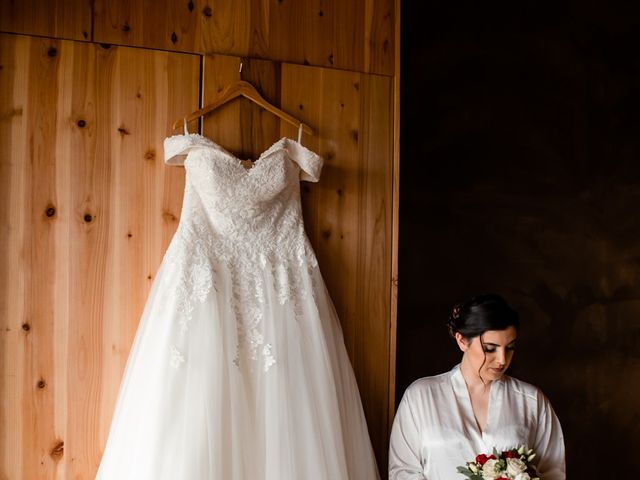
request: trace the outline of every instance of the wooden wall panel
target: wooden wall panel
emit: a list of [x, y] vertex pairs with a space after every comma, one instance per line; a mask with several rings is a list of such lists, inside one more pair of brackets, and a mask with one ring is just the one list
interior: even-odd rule
[[[25, 67], [22, 61], [27, 57], [27, 43], [16, 43], [13, 38], [2, 37], [0, 43], [0, 200], [2, 207], [0, 211], [0, 398], [2, 405], [0, 409], [0, 478], [10, 478], [20, 471], [21, 465], [6, 466], [8, 459], [19, 459], [20, 433], [23, 427], [21, 417], [10, 417], [9, 413], [19, 412], [21, 405], [22, 376], [8, 373], [17, 371], [17, 359], [25, 357], [22, 325], [13, 319], [23, 318], [23, 303], [9, 300], [23, 297], [25, 272], [21, 255], [25, 227], [22, 202], [24, 197], [24, 168], [16, 168], [8, 152], [14, 151], [17, 156], [23, 157], [25, 129], [20, 127], [23, 122], [22, 107], [26, 93], [24, 88], [24, 75]], [[7, 125], [16, 125], [15, 131]]]
[[1, 0], [0, 5], [0, 31], [78, 40], [90, 40], [92, 32], [92, 14], [91, 1], [87, 0]]
[[390, 75], [394, 74], [396, 0], [326, 0], [322, 1], [282, 0], [75, 0], [68, 1], [17, 0], [0, 1], [0, 31], [150, 48], [181, 52], [240, 55], [303, 64]]
[[65, 43], [62, 50], [64, 80], [59, 89], [60, 130], [50, 142], [61, 143], [56, 163], [69, 169], [67, 184], [59, 189], [68, 196], [68, 205], [57, 207], [65, 215], [67, 236], [59, 247], [69, 249], [70, 259], [60, 267], [68, 271], [68, 318], [55, 318], [55, 322], [67, 322], [61, 333], [66, 336], [58, 342], [67, 344], [66, 367], [67, 380], [63, 404], [68, 405], [68, 415], [63, 416], [65, 428], [59, 436], [64, 443], [65, 478], [76, 478], [91, 471], [101, 451], [99, 437], [101, 388], [103, 384], [109, 385], [108, 377], [102, 376], [102, 362], [111, 363], [110, 358], [104, 358], [105, 351], [101, 341], [104, 327], [120, 320], [116, 317], [105, 318], [104, 313], [111, 303], [107, 295], [110, 285], [107, 275], [111, 217], [110, 201], [112, 185], [111, 172], [113, 164], [104, 136], [105, 128], [98, 121], [104, 108], [101, 98], [113, 75], [114, 65], [98, 67], [102, 56], [110, 56], [110, 52], [98, 51], [91, 45]]
[[135, 329], [152, 280], [179, 218], [184, 178], [183, 170], [166, 168], [162, 161], [162, 141], [173, 118], [197, 107], [199, 64], [197, 56], [123, 48], [103, 48], [89, 44], [5, 35], [0, 37], [0, 140], [0, 181], [5, 208], [1, 214], [3, 258], [0, 269], [1, 349], [0, 478], [93, 478], [108, 431], [117, 391]]
[[[213, 115], [207, 115], [204, 119], [204, 132], [219, 143], [235, 153], [241, 159], [255, 159], [279, 138], [280, 121], [277, 117], [246, 99], [239, 99], [222, 107]], [[275, 104], [279, 104], [280, 92], [280, 64], [276, 62], [219, 55], [205, 57], [203, 67], [203, 106], [211, 102], [229, 83], [241, 79], [251, 82], [263, 95]]]
[[306, 64], [390, 75], [394, 74], [394, 32], [395, 0], [357, 0], [353, 1], [331, 0], [319, 1], [267, 0], [138, 0], [134, 2], [123, 0], [95, 0], [94, 41], [186, 52], [241, 55], [302, 64]]
[[[392, 111], [390, 97], [395, 56], [392, 36], [396, 2], [389, 0], [301, 2], [269, 0], [132, 2], [96, 0], [92, 19], [91, 2], [3, 2], [0, 6], [0, 30], [188, 52], [226, 52], [255, 58], [207, 55], [200, 72], [198, 56], [0, 34], [0, 197], [5, 208], [0, 214], [0, 399], [0, 478], [92, 478], [105, 441], [122, 373], [144, 301], [155, 272], [178, 221], [184, 179], [182, 170], [162, 166], [162, 139], [174, 119], [197, 108], [199, 75], [204, 75], [202, 98], [205, 103], [238, 77], [254, 83], [266, 98], [313, 126], [319, 133], [303, 142], [326, 157], [320, 184], [302, 184], [305, 222], [343, 326], [347, 347], [356, 372], [374, 445], [383, 475], [386, 469], [387, 441], [393, 408], [393, 300], [391, 296], [392, 230]], [[241, 157], [255, 158], [283, 134], [295, 138], [297, 131], [246, 100], [237, 100], [204, 119], [204, 132]], [[282, 64], [283, 60], [333, 68]], [[357, 72], [381, 72], [385, 77]]]
[[[382, 472], [386, 471], [389, 419], [389, 376], [393, 361], [390, 356], [391, 288], [393, 141], [392, 81], [387, 77], [304, 66], [244, 59], [242, 73], [238, 73], [240, 58], [213, 55], [205, 58], [203, 89], [204, 103], [210, 102], [225, 85], [238, 78], [252, 81], [267, 99], [313, 127], [318, 135], [304, 137], [303, 143], [326, 158], [319, 184], [302, 183], [306, 229], [316, 251], [323, 274], [341, 320], [346, 343], [361, 392], [373, 443]], [[206, 117], [204, 123], [204, 134], [241, 157], [254, 158], [282, 136], [297, 137], [297, 129], [253, 105], [248, 100], [238, 99]]]
[[376, 442], [376, 449], [384, 460], [381, 465], [386, 469], [389, 429], [388, 403], [390, 396], [390, 369], [396, 366], [391, 352], [390, 333], [391, 329], [392, 245], [393, 119], [391, 80], [387, 77], [362, 75], [360, 86], [362, 98], [359, 134], [360, 146], [359, 150], [358, 193], [359, 200], [357, 254], [358, 262], [353, 274], [354, 281], [357, 285], [357, 311], [355, 315], [357, 330], [352, 340], [354, 344], [354, 357], [360, 371], [367, 372], [360, 381], [360, 389], [366, 397], [375, 399], [375, 404], [367, 405], [371, 426], [372, 436]]
[[[1, 334], [3, 366], [1, 381], [3, 402], [0, 453], [4, 457], [0, 463], [0, 477], [5, 478], [52, 478], [58, 469], [56, 454], [50, 455], [55, 449], [59, 425], [57, 417], [58, 382], [64, 382], [65, 374], [54, 363], [56, 350], [65, 348], [55, 328], [55, 313], [65, 309], [65, 302], [56, 296], [65, 287], [54, 282], [59, 269], [60, 254], [55, 247], [65, 225], [56, 218], [55, 205], [59, 198], [55, 181], [58, 170], [55, 161], [55, 152], [48, 142], [56, 133], [56, 96], [51, 94], [58, 87], [59, 46], [57, 42], [42, 40], [31, 43], [22, 39], [3, 36], [0, 45], [0, 89], [3, 93], [2, 111], [1, 180], [5, 203], [2, 215], [2, 296]], [[29, 71], [38, 73], [37, 81], [28, 75]]]
[[[390, 309], [388, 293], [391, 285], [391, 220], [392, 138], [389, 126], [392, 119], [390, 80], [386, 77], [288, 65], [283, 70], [283, 107], [292, 111], [297, 107], [301, 116], [319, 131], [319, 135], [306, 140], [310, 146], [317, 142], [316, 150], [326, 159], [321, 181], [318, 185], [306, 184], [304, 199], [314, 206], [305, 208], [306, 220], [314, 231], [310, 232], [323, 274], [341, 320], [346, 343], [358, 382], [372, 439], [381, 470], [385, 472], [388, 443], [388, 377], [391, 359], [389, 355], [389, 335]], [[315, 115], [317, 123], [311, 123]]]

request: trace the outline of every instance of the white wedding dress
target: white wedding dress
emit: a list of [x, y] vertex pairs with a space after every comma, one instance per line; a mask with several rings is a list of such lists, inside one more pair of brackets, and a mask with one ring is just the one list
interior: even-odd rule
[[251, 169], [245, 169], [238, 158], [199, 134], [169, 136], [165, 141], [165, 162], [186, 166], [184, 202], [179, 226], [157, 273], [126, 366], [105, 451], [96, 478], [103, 480], [374, 480], [379, 478], [353, 371], [345, 349], [339, 322], [304, 230], [300, 200], [299, 180], [318, 181], [323, 159], [293, 140], [282, 138], [262, 154]]

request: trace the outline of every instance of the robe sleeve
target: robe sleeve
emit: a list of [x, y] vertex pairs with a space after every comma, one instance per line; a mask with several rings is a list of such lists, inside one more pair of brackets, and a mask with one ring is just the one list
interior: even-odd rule
[[563, 433], [560, 423], [547, 398], [541, 393], [538, 402], [538, 424], [535, 443], [532, 447], [538, 458], [537, 468], [539, 476], [544, 480], [566, 480], [565, 451]]
[[423, 474], [422, 463], [420, 457], [420, 434], [417, 415], [414, 411], [415, 405], [411, 405], [410, 392], [406, 391], [400, 404], [394, 420], [391, 434], [389, 456], [389, 480], [426, 480]]

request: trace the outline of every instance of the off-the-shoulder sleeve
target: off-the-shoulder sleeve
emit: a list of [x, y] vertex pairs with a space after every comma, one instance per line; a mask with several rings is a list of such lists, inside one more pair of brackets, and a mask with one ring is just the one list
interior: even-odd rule
[[194, 144], [190, 137], [186, 135], [174, 135], [171, 137], [164, 138], [164, 162], [168, 165], [184, 165], [184, 161]]
[[313, 182], [318, 182], [320, 177], [323, 161], [322, 157], [316, 153], [308, 149], [302, 145], [292, 140], [288, 140], [286, 146], [289, 157], [299, 165], [300, 169], [300, 179], [303, 180]]

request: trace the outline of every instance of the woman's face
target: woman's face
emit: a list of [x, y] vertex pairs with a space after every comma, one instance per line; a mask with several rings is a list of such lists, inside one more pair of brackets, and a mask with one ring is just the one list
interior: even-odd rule
[[463, 362], [467, 363], [471, 372], [479, 372], [481, 378], [485, 381], [491, 381], [499, 379], [505, 373], [511, 362], [514, 352], [517, 334], [515, 327], [511, 326], [504, 330], [493, 330], [487, 331], [481, 336], [475, 337], [470, 340], [464, 338], [460, 333], [456, 333], [456, 340], [460, 348], [464, 353]]

